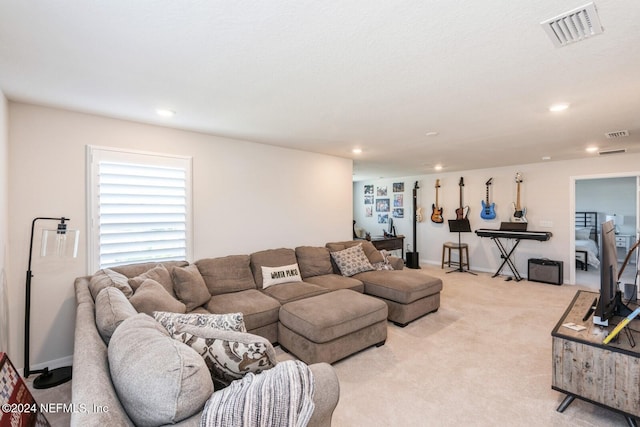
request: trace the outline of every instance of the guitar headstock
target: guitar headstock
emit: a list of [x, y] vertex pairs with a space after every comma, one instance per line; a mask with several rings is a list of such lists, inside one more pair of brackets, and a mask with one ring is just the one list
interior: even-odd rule
[[459, 182], [459, 186], [462, 187], [464, 186], [464, 179], [465, 178], [461, 177]]
[[418, 182], [419, 181], [415, 181], [414, 188], [415, 189], [419, 189]]
[[486, 183], [485, 185], [488, 186], [492, 184], [492, 179], [494, 178], [490, 178]]
[[522, 175], [520, 172], [517, 172], [515, 178], [515, 182], [517, 183], [521, 183], [523, 182]]
[[439, 188], [441, 187], [440, 183], [440, 179], [436, 179], [435, 188]]

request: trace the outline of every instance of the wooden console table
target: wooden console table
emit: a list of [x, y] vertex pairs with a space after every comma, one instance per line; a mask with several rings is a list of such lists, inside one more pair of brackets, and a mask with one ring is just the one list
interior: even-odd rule
[[[603, 327], [593, 324], [593, 317], [582, 320], [598, 296], [596, 292], [578, 291], [571, 303], [552, 332], [552, 351], [553, 357], [552, 388], [567, 395], [557, 410], [562, 413], [576, 397], [624, 414], [629, 426], [636, 426], [635, 418], [640, 417], [640, 344], [639, 321], [634, 320], [626, 328], [637, 345], [633, 347], [625, 331], [621, 331], [616, 339], [607, 345], [601, 344], [607, 333], [612, 330], [622, 317], [611, 318], [609, 327]], [[561, 325], [570, 322], [586, 327], [581, 331], [575, 331]]]
[[402, 259], [404, 259], [404, 235], [398, 235], [394, 237], [372, 236], [371, 239], [372, 244], [379, 250], [402, 250]]

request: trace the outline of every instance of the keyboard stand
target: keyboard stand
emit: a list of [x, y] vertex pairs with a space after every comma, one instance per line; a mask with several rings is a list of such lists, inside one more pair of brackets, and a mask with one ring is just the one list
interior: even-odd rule
[[511, 259], [511, 256], [520, 242], [520, 238], [512, 239], [516, 241], [514, 245], [508, 252], [498, 237], [490, 237], [496, 244], [500, 252], [503, 259], [502, 263], [496, 272], [492, 277], [495, 277], [501, 274], [501, 272], [505, 264], [507, 264], [512, 272], [516, 281], [521, 281], [522, 279], [515, 265]]

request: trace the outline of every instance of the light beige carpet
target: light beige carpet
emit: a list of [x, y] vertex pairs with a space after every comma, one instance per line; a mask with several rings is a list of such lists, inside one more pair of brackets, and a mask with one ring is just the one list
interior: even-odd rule
[[[334, 364], [340, 380], [341, 396], [333, 418], [333, 425], [337, 427], [358, 426], [586, 426], [626, 426], [624, 416], [576, 399], [562, 415], [555, 410], [565, 396], [551, 389], [551, 331], [580, 286], [557, 286], [525, 281], [505, 281], [503, 277], [491, 278], [491, 274], [448, 273], [436, 267], [428, 267], [420, 271], [443, 278], [444, 284], [439, 311], [424, 317], [402, 328], [389, 323], [387, 343], [379, 348], [373, 347]], [[68, 383], [54, 389], [33, 391], [38, 402], [70, 402], [70, 388]], [[58, 414], [50, 418], [54, 427], [68, 425], [68, 416]], [[278, 347], [277, 352], [279, 360], [292, 358]]]
[[517, 282], [481, 273], [477, 276], [458, 272], [447, 273], [439, 268], [429, 267], [421, 271], [442, 278], [444, 282], [440, 310], [402, 328], [389, 324], [387, 343], [382, 347], [369, 349], [335, 364], [341, 387], [341, 397], [333, 418], [335, 426], [571, 426], [625, 426], [626, 422], [623, 416], [576, 399], [563, 414], [555, 410], [565, 396], [551, 389], [551, 331], [580, 287], [566, 285], [558, 286], [525, 281]]

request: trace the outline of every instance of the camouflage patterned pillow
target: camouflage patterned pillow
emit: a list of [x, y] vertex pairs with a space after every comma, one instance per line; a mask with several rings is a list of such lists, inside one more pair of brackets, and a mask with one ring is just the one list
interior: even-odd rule
[[175, 333], [176, 325], [183, 324], [206, 328], [215, 328], [220, 330], [240, 332], [246, 332], [246, 328], [244, 322], [242, 313], [214, 314], [192, 313], [184, 314], [159, 311], [152, 312], [154, 317], [170, 334]]
[[275, 352], [270, 342], [266, 339], [254, 334], [231, 331], [224, 331], [213, 328], [205, 328], [184, 324], [176, 324], [171, 337], [188, 345], [202, 356], [211, 374], [216, 390], [226, 387], [233, 381], [241, 378], [246, 374], [251, 372], [256, 374], [275, 366], [277, 362]]

